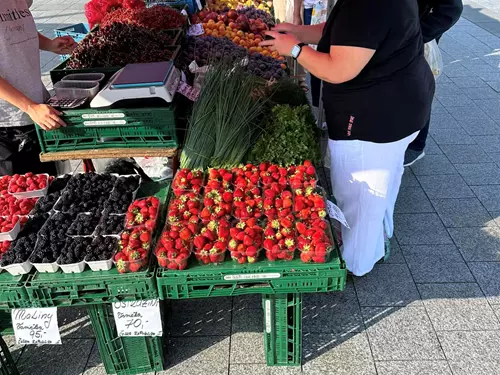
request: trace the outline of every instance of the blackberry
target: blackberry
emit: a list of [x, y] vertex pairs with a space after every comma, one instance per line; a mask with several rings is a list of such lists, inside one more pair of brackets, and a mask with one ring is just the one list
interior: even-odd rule
[[1, 259], [0, 264], [3, 267], [14, 264], [22, 263], [28, 260], [28, 259], [33, 252], [33, 250], [37, 241], [37, 237], [36, 233], [31, 233], [12, 242], [10, 249], [5, 253], [3, 255]]
[[57, 178], [53, 180], [48, 189], [48, 193], [49, 195], [60, 192], [65, 188], [68, 182], [71, 178], [71, 174], [67, 174], [65, 175]]
[[119, 178], [116, 182], [114, 191], [117, 191], [121, 193], [132, 193], [138, 189], [140, 184], [140, 176], [136, 175], [132, 175], [134, 176], [123, 176]]
[[118, 238], [114, 237], [107, 237], [99, 236], [94, 239], [88, 251], [85, 260], [88, 261], [100, 261], [107, 260], [111, 259], [113, 255], [117, 248], [118, 242]]
[[64, 248], [62, 249], [58, 263], [64, 265], [68, 264], [72, 264], [82, 262], [85, 258], [90, 248], [92, 242], [92, 238], [88, 237], [76, 237], [72, 238], [67, 238]]
[[123, 192], [115, 189], [109, 197], [109, 199], [105, 202], [104, 209], [111, 213], [118, 214], [122, 214], [126, 212], [129, 206], [133, 200], [133, 194], [130, 192]]
[[96, 228], [96, 235], [117, 235], [124, 229], [125, 219], [125, 215], [111, 215], [106, 209], [98, 224]]
[[99, 222], [99, 217], [95, 215], [87, 214], [79, 214], [76, 219], [69, 228], [66, 234], [72, 236], [86, 236], [91, 235], [94, 231], [96, 227]]

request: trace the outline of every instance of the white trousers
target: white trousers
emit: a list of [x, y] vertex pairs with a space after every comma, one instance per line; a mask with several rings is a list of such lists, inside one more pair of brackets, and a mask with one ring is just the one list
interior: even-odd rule
[[348, 269], [356, 276], [361, 276], [371, 271], [376, 263], [384, 256], [384, 227], [389, 238], [393, 236], [394, 224], [393, 219], [394, 209], [404, 170], [404, 157], [407, 146], [417, 137], [418, 131], [401, 140], [389, 143], [376, 143], [356, 140], [340, 141], [329, 140], [329, 149], [331, 161], [331, 178], [334, 197], [345, 216], [350, 229], [342, 226], [343, 256]]

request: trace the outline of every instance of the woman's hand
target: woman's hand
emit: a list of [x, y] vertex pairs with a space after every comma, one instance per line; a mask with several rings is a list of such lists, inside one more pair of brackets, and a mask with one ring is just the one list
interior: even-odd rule
[[280, 23], [273, 27], [272, 31], [290, 33], [294, 34], [297, 28], [297, 26], [296, 24], [286, 23]]
[[50, 106], [45, 104], [33, 104], [29, 105], [27, 113], [35, 123], [39, 125], [42, 129], [47, 130], [53, 130], [61, 127], [65, 127], [66, 125], [63, 120], [59, 116], [63, 114]]
[[61, 36], [63, 37], [58, 37], [50, 41], [48, 46], [48, 50], [54, 53], [62, 55], [67, 54], [71, 54], [72, 51], [76, 48], [77, 44], [70, 36]]
[[299, 43], [298, 39], [292, 34], [282, 34], [276, 31], [267, 31], [265, 34], [275, 39], [265, 40], [258, 45], [263, 46], [261, 47], [268, 46], [271, 50], [276, 51], [282, 56], [290, 56], [292, 51], [293, 47]]

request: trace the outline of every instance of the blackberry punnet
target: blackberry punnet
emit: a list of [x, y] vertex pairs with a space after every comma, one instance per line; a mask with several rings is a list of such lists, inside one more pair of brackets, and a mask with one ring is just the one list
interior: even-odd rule
[[131, 193], [135, 191], [139, 188], [140, 182], [140, 176], [136, 175], [132, 175], [134, 176], [123, 176], [118, 178], [115, 184], [115, 191], [118, 191], [124, 193]]
[[92, 238], [88, 237], [73, 237], [73, 238], [67, 238], [64, 248], [62, 249], [58, 263], [64, 265], [77, 263], [82, 262], [85, 258], [90, 248], [92, 242]]
[[107, 201], [105, 202], [104, 209], [108, 212], [116, 214], [122, 214], [126, 212], [129, 206], [133, 200], [133, 193], [122, 192], [118, 190], [114, 190]]
[[99, 218], [97, 215], [87, 214], [79, 214], [76, 219], [69, 228], [66, 235], [75, 236], [87, 236], [91, 235], [94, 231], [96, 227], [99, 222]]
[[113, 215], [109, 212], [105, 210], [105, 211], [98, 224], [96, 228], [96, 235], [117, 235], [124, 229], [125, 219], [125, 215]]
[[66, 186], [68, 182], [71, 178], [71, 175], [67, 174], [65, 175], [57, 178], [53, 180], [53, 182], [49, 185], [48, 192], [49, 195], [57, 192], [61, 192]]
[[57, 191], [55, 192], [39, 198], [35, 206], [35, 213], [39, 214], [40, 213], [47, 213], [51, 211], [59, 198], [60, 198], [61, 194], [61, 191]]
[[5, 253], [3, 255], [1, 259], [0, 264], [3, 267], [14, 264], [23, 263], [28, 260], [28, 259], [33, 252], [33, 250], [37, 241], [37, 237], [36, 233], [31, 233], [12, 242], [10, 249]]
[[37, 241], [36, 246], [32, 254], [29, 259], [33, 263], [54, 263], [60, 256], [61, 252], [65, 245], [66, 239], [65, 237], [51, 237], [39, 236]]
[[88, 251], [85, 260], [88, 261], [100, 261], [107, 260], [111, 259], [113, 255], [117, 248], [118, 242], [118, 238], [114, 237], [107, 237], [99, 236], [94, 239]]

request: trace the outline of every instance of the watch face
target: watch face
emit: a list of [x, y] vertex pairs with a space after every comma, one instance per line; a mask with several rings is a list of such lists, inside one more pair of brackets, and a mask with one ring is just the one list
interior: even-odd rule
[[301, 50], [301, 49], [302, 48], [297, 45], [295, 45], [292, 50], [291, 52], [291, 56], [296, 59], [299, 54]]

